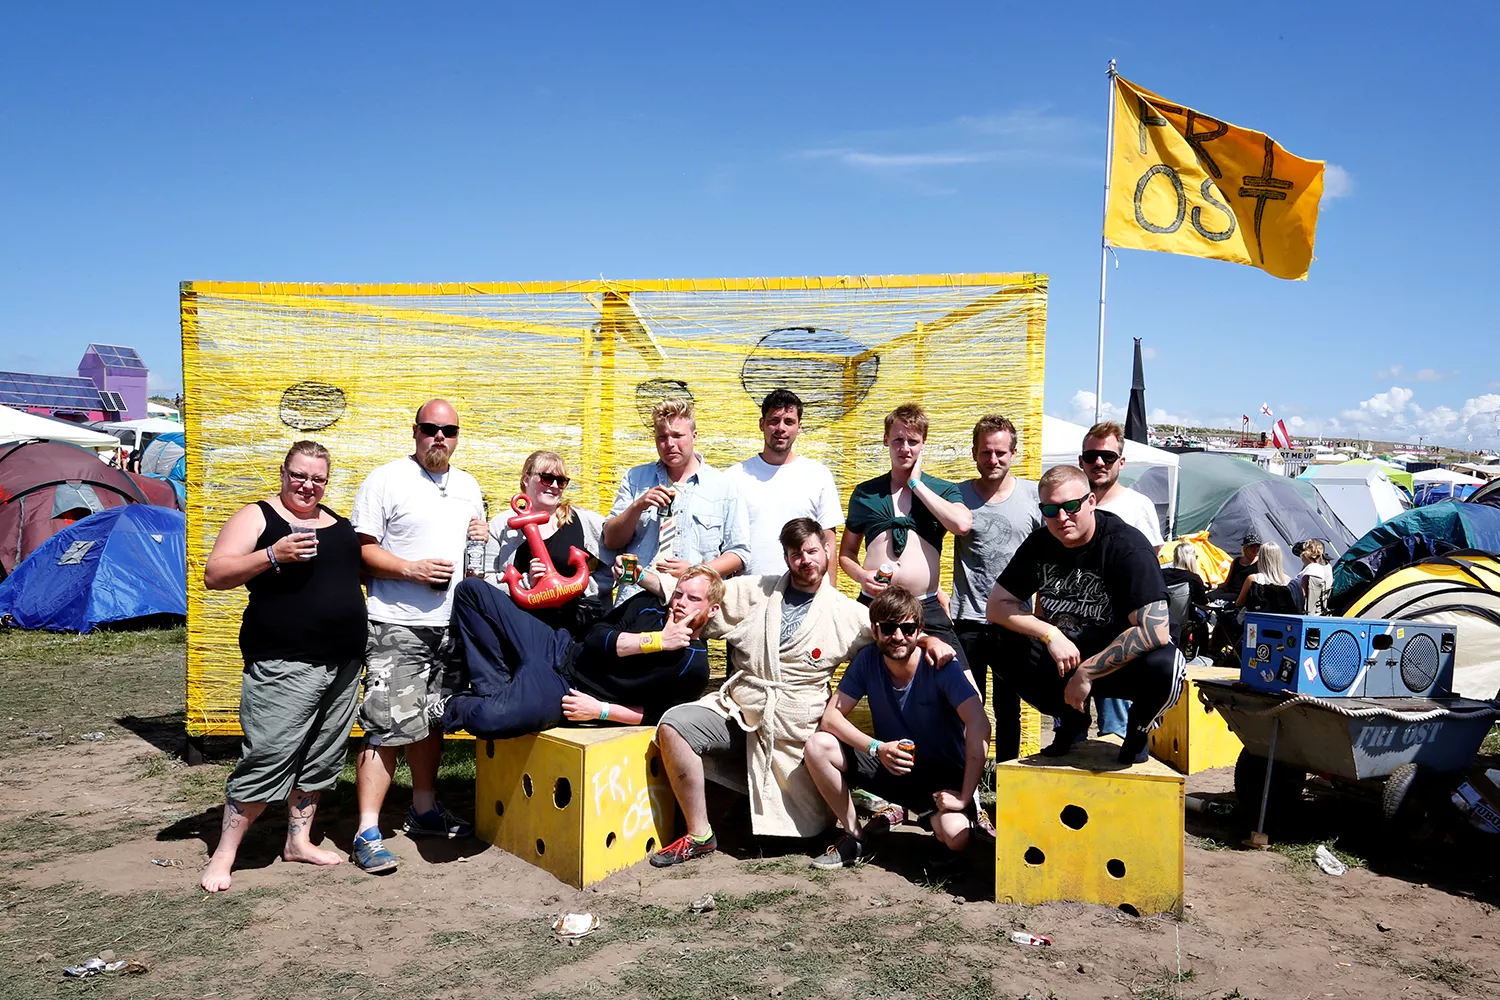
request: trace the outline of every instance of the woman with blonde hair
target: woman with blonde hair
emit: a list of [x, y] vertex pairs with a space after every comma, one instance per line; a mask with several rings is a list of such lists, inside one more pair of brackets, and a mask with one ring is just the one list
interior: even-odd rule
[[1284, 569], [1284, 557], [1280, 546], [1275, 541], [1267, 541], [1261, 547], [1257, 564], [1257, 571], [1246, 580], [1235, 603], [1247, 611], [1281, 614], [1300, 614], [1297, 600], [1292, 591], [1292, 581]]
[[[538, 528], [553, 567], [568, 574], [568, 553], [574, 546], [590, 555], [590, 576], [582, 594], [557, 608], [530, 609], [532, 614], [553, 629], [565, 629], [579, 640], [608, 610], [613, 582], [611, 567], [613, 556], [602, 546], [603, 517], [594, 511], [574, 506], [564, 495], [571, 482], [563, 458], [553, 451], [537, 450], [526, 457], [520, 479], [521, 492], [530, 500], [532, 513], [549, 512], [549, 520]], [[531, 586], [546, 572], [546, 567], [521, 531], [505, 526], [514, 513], [507, 503], [491, 523], [485, 563], [485, 580], [507, 591], [503, 578], [506, 568], [514, 564]]]
[[1294, 547], [1294, 553], [1301, 558], [1303, 565], [1297, 579], [1304, 596], [1304, 605], [1309, 615], [1327, 615], [1327, 599], [1331, 594], [1333, 585], [1332, 570], [1325, 560], [1325, 551], [1323, 541], [1314, 538], [1305, 540]]

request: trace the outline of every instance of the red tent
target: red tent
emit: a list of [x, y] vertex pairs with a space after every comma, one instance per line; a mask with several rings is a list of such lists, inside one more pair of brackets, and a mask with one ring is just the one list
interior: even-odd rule
[[[133, 503], [150, 503], [176, 509], [176, 498], [169, 485], [156, 483], [144, 477], [136, 477], [101, 462], [95, 453], [67, 443], [30, 441], [0, 446], [0, 576], [8, 575], [20, 561], [59, 530], [96, 511]], [[164, 492], [153, 487], [159, 485], [167, 486]]]

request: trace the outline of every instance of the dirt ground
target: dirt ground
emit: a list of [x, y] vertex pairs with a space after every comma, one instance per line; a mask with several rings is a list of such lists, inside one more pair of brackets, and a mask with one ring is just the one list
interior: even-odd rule
[[[1500, 990], [1500, 887], [1493, 845], [1445, 828], [1416, 843], [1381, 826], [1374, 804], [1314, 795], [1301, 822], [1270, 853], [1240, 849], [1243, 831], [1231, 817], [1189, 815], [1184, 917], [1132, 917], [1108, 908], [1066, 902], [1026, 908], [993, 903], [993, 860], [972, 854], [953, 871], [932, 869], [932, 838], [909, 826], [890, 834], [873, 863], [856, 871], [812, 873], [805, 861], [823, 845], [768, 843], [729, 836], [721, 854], [666, 872], [639, 865], [581, 892], [481, 841], [388, 841], [402, 861], [388, 877], [368, 877], [347, 865], [319, 870], [276, 860], [284, 814], [273, 808], [251, 834], [231, 891], [207, 897], [197, 881], [218, 829], [222, 783], [233, 746], [219, 747], [221, 761], [189, 769], [180, 762], [181, 631], [143, 642], [59, 647], [0, 640], [0, 997], [424, 997], [879, 998], [1156, 998], [1479, 997]], [[353, 825], [352, 770], [327, 799], [318, 825], [325, 846], [346, 851]], [[460, 811], [472, 808], [472, 749], [460, 745], [446, 755], [440, 795]], [[66, 981], [60, 970], [107, 949], [149, 967], [141, 974]], [[572, 947], [554, 940], [549, 922], [567, 910], [598, 913], [602, 930]], [[1325, 875], [1309, 860], [1315, 843], [1327, 843], [1353, 865], [1340, 879]], [[1233, 799], [1227, 772], [1195, 775], [1187, 786]], [[1052, 937], [1051, 948], [1020, 947], [1006, 940], [1014, 928]], [[689, 913], [689, 902], [706, 891], [717, 897], [714, 913]], [[396, 789], [383, 826], [398, 826], [405, 793]], [[182, 859], [182, 868], [157, 867], [151, 858]]]

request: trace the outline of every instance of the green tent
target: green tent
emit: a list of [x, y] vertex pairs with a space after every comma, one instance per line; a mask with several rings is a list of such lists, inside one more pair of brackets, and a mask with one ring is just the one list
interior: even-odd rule
[[1268, 473], [1249, 460], [1223, 454], [1190, 451], [1181, 455], [1174, 536], [1181, 537], [1209, 529], [1211, 542], [1229, 552], [1238, 552], [1244, 534], [1252, 530], [1281, 546], [1292, 570], [1298, 565], [1291, 558], [1291, 544], [1307, 538], [1323, 539], [1334, 554], [1340, 553], [1354, 540], [1310, 483]]

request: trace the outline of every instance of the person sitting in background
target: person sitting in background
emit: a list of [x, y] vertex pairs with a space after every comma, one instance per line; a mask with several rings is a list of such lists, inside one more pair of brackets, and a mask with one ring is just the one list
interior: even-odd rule
[[1243, 536], [1240, 555], [1232, 561], [1228, 576], [1225, 581], [1213, 590], [1210, 598], [1227, 602], [1233, 602], [1241, 592], [1245, 582], [1258, 568], [1257, 564], [1263, 541], [1262, 537], [1258, 531], [1250, 530]]
[[[816, 868], [839, 868], [863, 863], [873, 855], [867, 842], [873, 827], [885, 827], [903, 818], [884, 811], [864, 828], [860, 827], [850, 788], [861, 787], [903, 808], [932, 813], [931, 828], [938, 841], [955, 853], [967, 846], [971, 827], [977, 823], [976, 793], [988, 754], [990, 727], [973, 680], [956, 661], [936, 667], [916, 644], [923, 630], [924, 603], [902, 587], [890, 587], [870, 602], [869, 615], [875, 646], [867, 646], [854, 657], [824, 711], [819, 730], [808, 739], [804, 753], [807, 770], [846, 834], [811, 862]], [[874, 737], [861, 732], [847, 717], [862, 698], [869, 702]]]
[[1273, 541], [1261, 546], [1257, 561], [1258, 569], [1245, 581], [1235, 603], [1247, 612], [1258, 612], [1278, 614], [1301, 614], [1292, 586], [1292, 581], [1283, 568], [1283, 556], [1280, 546]]
[[[538, 527], [553, 567], [565, 574], [572, 573], [568, 565], [569, 549], [576, 547], [590, 556], [591, 574], [583, 593], [555, 608], [526, 609], [549, 629], [564, 629], [580, 641], [605, 613], [613, 587], [610, 564], [602, 543], [603, 517], [594, 511], [574, 506], [563, 496], [570, 482], [563, 458], [552, 451], [537, 450], [525, 459], [520, 481], [522, 493], [532, 502], [528, 513], [550, 513], [549, 522]], [[485, 580], [508, 593], [503, 577], [506, 567], [515, 565], [531, 587], [546, 573], [546, 566], [533, 551], [523, 532], [505, 525], [515, 512], [508, 506], [490, 522], [490, 540], [486, 545]]]
[[482, 739], [502, 739], [540, 732], [568, 721], [600, 720], [629, 725], [654, 724], [667, 709], [699, 697], [709, 682], [708, 652], [700, 633], [722, 603], [724, 584], [716, 572], [704, 564], [685, 570], [665, 610], [651, 593], [638, 593], [591, 627], [581, 642], [564, 629], [551, 629], [484, 581], [467, 578], [457, 586], [454, 602], [454, 632], [463, 648], [471, 688], [448, 699], [442, 713], [443, 728], [450, 732], [462, 729]]
[[1167, 587], [1169, 612], [1173, 641], [1189, 660], [1193, 659], [1207, 640], [1207, 633], [1198, 629], [1205, 621], [1203, 609], [1207, 603], [1207, 591], [1199, 570], [1198, 552], [1194, 546], [1185, 542], [1179, 542], [1174, 550], [1172, 566], [1163, 568], [1162, 575]]
[[1303, 605], [1309, 615], [1328, 615], [1327, 602], [1333, 587], [1332, 569], [1325, 560], [1325, 549], [1322, 541], [1317, 539], [1307, 539], [1294, 546], [1293, 553], [1301, 558], [1303, 565], [1298, 581], [1304, 596]]

